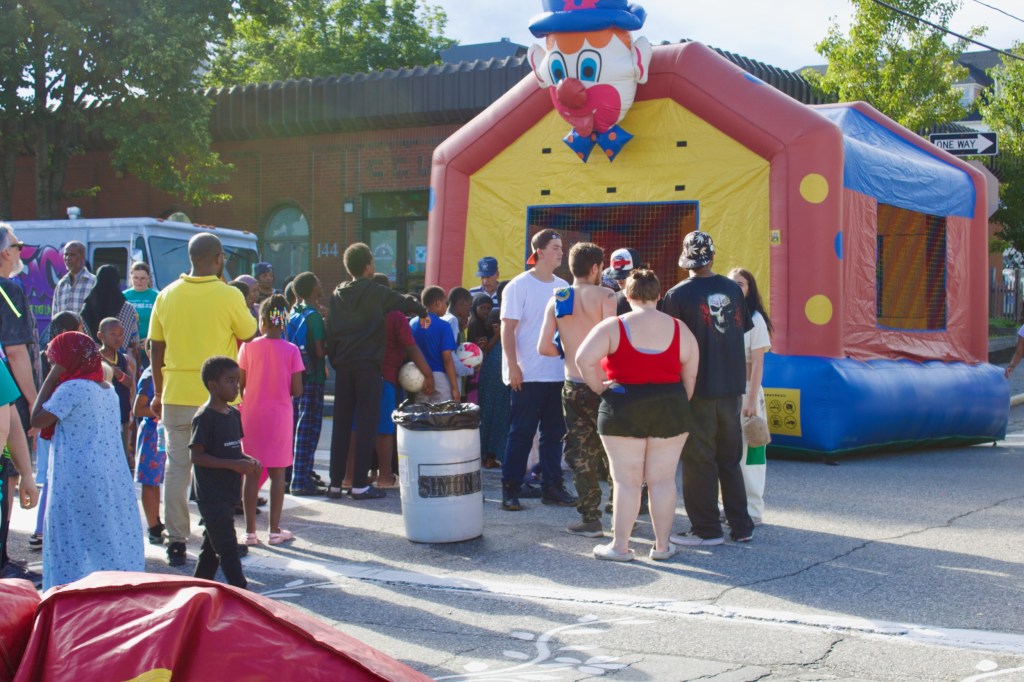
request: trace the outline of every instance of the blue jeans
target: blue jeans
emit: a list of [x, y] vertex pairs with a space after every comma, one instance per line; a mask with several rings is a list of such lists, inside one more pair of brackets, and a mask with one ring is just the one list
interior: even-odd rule
[[563, 484], [563, 475], [561, 467], [562, 443], [566, 430], [562, 407], [561, 392], [563, 381], [553, 382], [524, 382], [520, 391], [511, 391], [509, 431], [502, 475], [503, 483], [517, 488], [522, 485], [526, 471], [526, 466], [538, 426], [540, 430], [540, 441], [539, 452], [543, 487]]

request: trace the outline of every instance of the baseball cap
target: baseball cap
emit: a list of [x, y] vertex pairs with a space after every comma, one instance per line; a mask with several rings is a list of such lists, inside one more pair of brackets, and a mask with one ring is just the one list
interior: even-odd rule
[[478, 262], [478, 270], [476, 273], [476, 277], [490, 277], [495, 276], [498, 272], [498, 263], [496, 258], [490, 256], [481, 258]]
[[615, 251], [611, 254], [610, 263], [611, 276], [617, 280], [625, 279], [630, 273], [633, 270], [641, 266], [639, 253], [635, 250], [630, 248], [623, 248]]
[[268, 262], [259, 262], [254, 265], [253, 271], [256, 278], [263, 274], [273, 271], [273, 265]]
[[561, 239], [560, 234], [552, 229], [544, 229], [534, 235], [531, 241], [531, 254], [527, 261], [527, 265], [535, 265], [537, 261], [536, 256], [537, 252], [546, 248], [550, 242], [556, 239]]
[[680, 268], [691, 269], [696, 269], [704, 267], [713, 261], [715, 256], [715, 249], [712, 238], [707, 232], [695, 231], [685, 235], [682, 251], [678, 263]]

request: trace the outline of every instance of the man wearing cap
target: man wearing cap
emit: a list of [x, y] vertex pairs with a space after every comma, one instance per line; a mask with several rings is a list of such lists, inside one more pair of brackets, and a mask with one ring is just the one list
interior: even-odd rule
[[738, 543], [752, 540], [753, 523], [748, 513], [745, 487], [740, 464], [742, 453], [741, 402], [746, 388], [744, 333], [754, 327], [741, 290], [732, 280], [712, 272], [715, 250], [711, 235], [697, 230], [685, 236], [679, 266], [690, 270], [690, 277], [669, 290], [664, 299], [663, 311], [683, 321], [696, 337], [700, 353], [696, 387], [690, 402], [694, 425], [683, 451], [683, 494], [685, 508], [691, 524], [690, 532], [673, 534], [670, 538], [672, 543], [685, 546], [721, 545], [724, 540], [717, 501], [719, 485], [732, 539]]
[[256, 305], [259, 306], [263, 301], [280, 292], [274, 289], [275, 277], [273, 266], [270, 262], [259, 262], [254, 267], [254, 275], [256, 279], [258, 291]]
[[481, 279], [481, 286], [472, 288], [469, 293], [474, 296], [480, 293], [485, 293], [491, 298], [495, 306], [500, 306], [499, 279], [499, 272], [497, 259], [489, 256], [485, 256], [478, 261], [478, 270], [475, 275]]
[[559, 357], [541, 357], [537, 349], [547, 305], [555, 290], [568, 287], [568, 283], [553, 274], [561, 264], [563, 255], [560, 235], [550, 228], [537, 233], [531, 240], [531, 255], [526, 263], [533, 268], [512, 279], [504, 289], [501, 302], [502, 373], [504, 382], [511, 387], [510, 424], [502, 475], [503, 492], [502, 509], [516, 512], [522, 508], [519, 497], [534, 436], [540, 428], [540, 459], [543, 503], [564, 506], [575, 506], [578, 500], [564, 489], [562, 466], [562, 440], [566, 431], [562, 410], [561, 392], [564, 374], [564, 363]]
[[638, 252], [631, 248], [620, 248], [612, 253], [610, 261], [611, 278], [620, 283], [620, 288], [616, 293], [616, 315], [623, 315], [632, 311], [622, 287], [621, 282], [627, 278], [632, 271], [640, 265], [640, 257]]

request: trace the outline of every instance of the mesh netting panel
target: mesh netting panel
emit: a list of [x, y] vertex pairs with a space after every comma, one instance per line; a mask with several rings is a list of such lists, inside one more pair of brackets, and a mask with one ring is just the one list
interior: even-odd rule
[[662, 284], [663, 292], [685, 277], [685, 273], [677, 265], [684, 235], [696, 229], [697, 204], [676, 202], [652, 204], [622, 204], [532, 207], [528, 209], [528, 240], [542, 229], [551, 228], [559, 231], [566, 256], [563, 265], [556, 273], [568, 281], [573, 281], [568, 269], [568, 253], [573, 244], [582, 241], [593, 242], [605, 249], [605, 266], [614, 250], [627, 247], [635, 249], [641, 255], [641, 262], [654, 269]]
[[878, 326], [885, 328], [921, 331], [945, 330], [947, 310], [946, 289], [946, 219], [880, 204], [878, 210], [876, 298]]

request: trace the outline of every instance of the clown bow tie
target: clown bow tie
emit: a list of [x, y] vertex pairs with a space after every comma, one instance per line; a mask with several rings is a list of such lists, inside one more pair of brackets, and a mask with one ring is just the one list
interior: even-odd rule
[[633, 136], [616, 125], [604, 133], [593, 133], [586, 137], [579, 135], [574, 128], [563, 140], [577, 155], [586, 164], [594, 147], [599, 146], [605, 153], [609, 161], [613, 161]]

